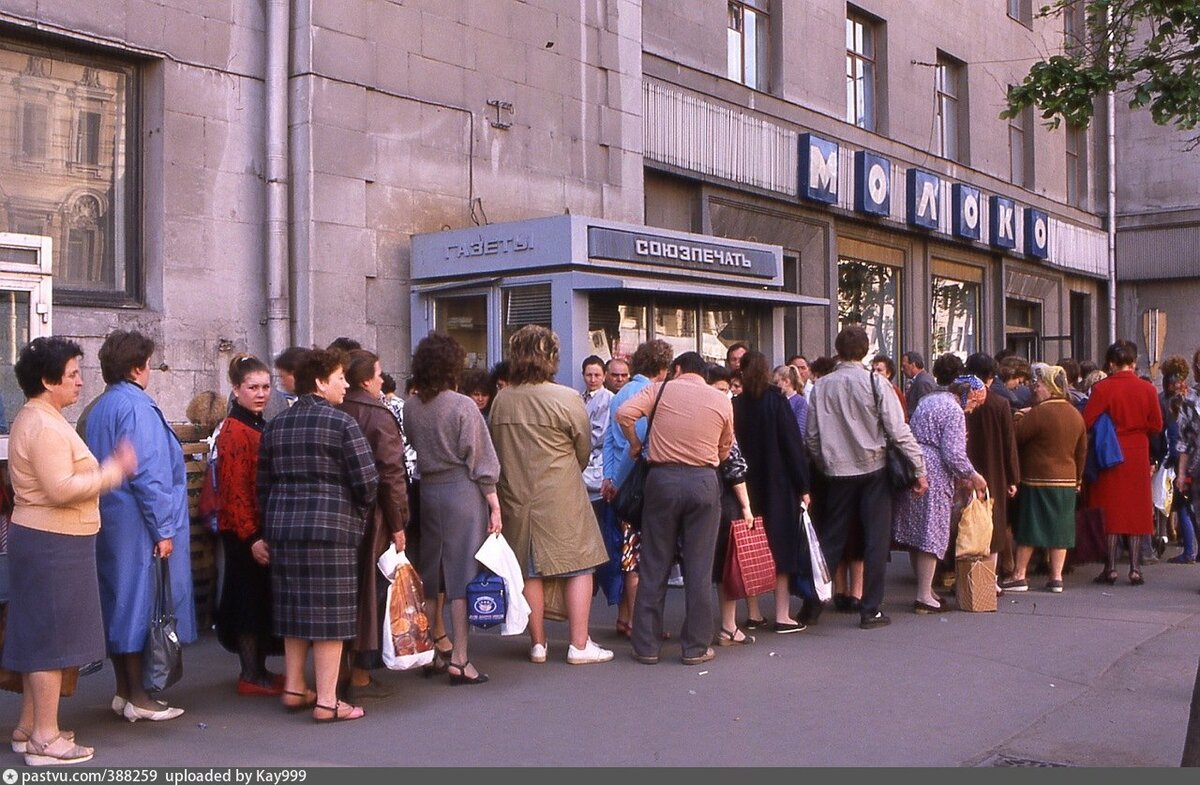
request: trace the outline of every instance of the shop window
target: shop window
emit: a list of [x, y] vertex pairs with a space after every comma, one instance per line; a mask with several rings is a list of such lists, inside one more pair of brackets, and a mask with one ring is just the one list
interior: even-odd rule
[[591, 351], [606, 361], [612, 357], [629, 358], [640, 344], [648, 339], [647, 304], [643, 302], [633, 301], [626, 295], [613, 295], [601, 292], [590, 294], [588, 316]]
[[135, 304], [139, 292], [140, 246], [137, 235], [138, 171], [136, 69], [130, 64], [67, 50], [0, 39], [0, 106], [15, 107], [16, 132], [0, 135], [0, 231], [19, 231], [32, 224], [31, 214], [47, 215], [39, 231], [54, 240], [53, 275], [56, 300], [65, 304]]
[[1070, 343], [1072, 356], [1078, 360], [1091, 358], [1093, 349], [1091, 295], [1084, 292], [1070, 291], [1069, 314], [1071, 328]]
[[849, 12], [846, 19], [846, 121], [868, 130], [875, 131], [877, 124], [876, 110], [877, 68], [877, 39], [881, 25], [858, 12]]
[[871, 344], [868, 357], [882, 353], [894, 358], [899, 356], [899, 311], [898, 307], [899, 271], [891, 266], [841, 258], [838, 265], [838, 314], [839, 330], [853, 324], [860, 324], [866, 331]]
[[701, 307], [701, 343], [700, 354], [710, 363], [725, 363], [728, 346], [740, 342], [754, 349], [762, 351], [760, 330], [761, 322], [761, 315], [758, 309], [740, 306], [727, 307], [723, 304], [709, 304]]
[[490, 368], [487, 344], [487, 296], [483, 294], [465, 296], [443, 297], [436, 299], [434, 318], [434, 329], [450, 336], [463, 346], [467, 354], [465, 367], [474, 368]]
[[520, 328], [531, 324], [535, 324], [550, 328], [552, 312], [551, 288], [549, 283], [524, 286], [501, 288], [501, 301], [502, 323], [501, 327], [502, 353], [507, 358], [509, 340]]
[[1006, 348], [1031, 361], [1039, 361], [1041, 357], [1042, 309], [1041, 303], [1008, 297], [1005, 304], [1005, 320]]
[[[800, 306], [787, 306], [783, 309], [784, 325], [784, 357], [790, 357], [800, 352], [800, 340], [801, 318]], [[783, 261], [784, 292], [800, 294], [800, 258], [796, 256], [785, 255]]]
[[653, 313], [653, 338], [661, 339], [671, 345], [675, 356], [684, 352], [697, 350], [697, 319], [696, 304], [685, 301], [659, 301], [654, 304]]
[[6, 372], [0, 375], [0, 399], [3, 405], [3, 414], [0, 418], [0, 433], [7, 434], [9, 424], [25, 400], [12, 369], [19, 355], [20, 349], [30, 341], [30, 296], [29, 292], [7, 291], [0, 291], [0, 349], [4, 356], [2, 365]]
[[953, 353], [963, 360], [979, 350], [980, 296], [980, 284], [933, 276], [931, 290], [931, 342], [932, 358], [945, 353]]
[[935, 154], [954, 161], [965, 162], [965, 140], [963, 135], [966, 125], [965, 65], [961, 61], [939, 52], [935, 69], [935, 132]]
[[728, 5], [727, 45], [727, 77], [754, 89], [767, 90], [768, 20], [768, 0], [729, 0]]

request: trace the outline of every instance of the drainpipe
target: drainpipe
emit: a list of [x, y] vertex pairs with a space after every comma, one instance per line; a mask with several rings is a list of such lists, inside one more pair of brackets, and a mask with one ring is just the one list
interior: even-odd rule
[[290, 0], [268, 0], [266, 10], [266, 79], [265, 90], [266, 114], [265, 133], [266, 155], [266, 267], [268, 363], [291, 344], [288, 227], [288, 67], [290, 20]]
[[[1109, 345], [1117, 340], [1117, 281], [1115, 260], [1116, 256], [1116, 145], [1115, 122], [1115, 89], [1108, 92], [1106, 99], [1107, 129], [1107, 216], [1108, 308], [1109, 313], [1108, 326]], [[1106, 9], [1106, 17], [1109, 33], [1108, 65], [1111, 71], [1114, 65], [1114, 59], [1112, 35], [1113, 13], [1111, 6]]]

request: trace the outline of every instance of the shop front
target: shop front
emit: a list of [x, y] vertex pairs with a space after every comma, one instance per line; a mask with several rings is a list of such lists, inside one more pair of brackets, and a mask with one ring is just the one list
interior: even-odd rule
[[784, 314], [798, 306], [829, 306], [829, 300], [785, 291], [782, 247], [566, 215], [413, 236], [412, 249], [412, 332], [414, 343], [434, 329], [453, 336], [468, 350], [468, 366], [488, 368], [507, 356], [508, 337], [525, 324], [542, 324], [558, 333], [561, 345], [559, 383], [574, 384], [582, 359], [594, 354], [604, 359], [629, 356], [641, 341], [663, 339], [678, 353], [695, 350], [712, 362], [724, 362], [727, 346], [742, 341], [779, 361], [784, 353]]

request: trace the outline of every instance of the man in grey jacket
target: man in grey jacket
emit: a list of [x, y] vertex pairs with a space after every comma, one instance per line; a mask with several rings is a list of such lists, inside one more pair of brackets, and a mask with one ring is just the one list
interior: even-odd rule
[[[885, 571], [891, 542], [892, 492], [886, 470], [886, 433], [917, 468], [918, 479], [912, 490], [919, 495], [928, 489], [922, 452], [904, 419], [898, 398], [862, 364], [870, 345], [864, 328], [856, 325], [844, 328], [834, 341], [839, 361], [833, 372], [821, 378], [814, 387], [809, 404], [806, 438], [808, 449], [827, 479], [828, 485], [821, 515], [822, 551], [831, 568], [840, 562], [850, 526], [861, 527], [864, 545], [864, 582], [860, 627], [867, 630], [889, 624], [891, 619], [879, 610], [883, 600]], [[882, 391], [877, 397], [873, 384]]]
[[910, 381], [906, 394], [908, 420], [915, 411], [921, 397], [939, 388], [932, 374], [925, 370], [925, 363], [923, 355], [916, 351], [908, 351], [901, 356], [901, 368], [903, 373]]

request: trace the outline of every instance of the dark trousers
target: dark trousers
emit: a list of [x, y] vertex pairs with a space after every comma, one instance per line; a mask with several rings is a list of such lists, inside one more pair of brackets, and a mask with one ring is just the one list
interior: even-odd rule
[[711, 575], [720, 517], [720, 484], [715, 468], [656, 466], [651, 468], [646, 482], [639, 568], [639, 583], [633, 615], [632, 645], [635, 653], [644, 656], [657, 656], [661, 642], [664, 604], [668, 578], [678, 547], [689, 572], [684, 586], [685, 618], [681, 634], [682, 656], [689, 657], [701, 656], [712, 642], [715, 631], [713, 589], [707, 576]]
[[864, 582], [861, 614], [864, 619], [874, 615], [883, 603], [885, 573], [891, 542], [892, 494], [884, 469], [870, 474], [851, 477], [829, 477], [822, 513], [825, 522], [821, 545], [827, 564], [834, 565], [839, 563], [849, 533], [853, 527], [861, 531], [864, 545]]

